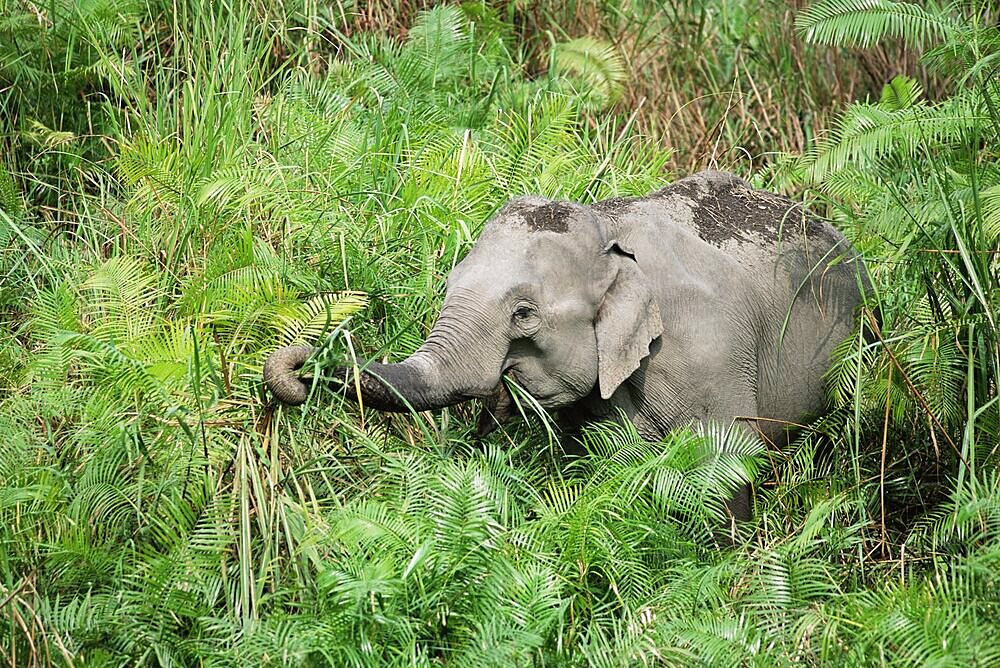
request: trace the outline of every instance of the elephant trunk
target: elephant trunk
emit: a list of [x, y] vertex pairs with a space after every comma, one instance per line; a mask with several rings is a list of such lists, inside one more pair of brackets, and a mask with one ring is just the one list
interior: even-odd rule
[[[356, 383], [351, 368], [342, 367], [334, 370], [332, 376], [339, 392], [369, 407], [384, 411], [401, 412], [432, 410], [455, 404], [470, 399], [488, 396], [499, 384], [502, 364], [506, 351], [505, 341], [491, 341], [497, 337], [495, 328], [490, 329], [483, 325], [477, 326], [467, 315], [460, 318], [456, 308], [446, 308], [423, 345], [407, 359], [397, 364], [366, 363], [360, 365], [361, 373]], [[300, 377], [297, 372], [316, 349], [308, 347], [295, 346], [276, 350], [264, 365], [264, 380], [276, 398], [286, 404], [299, 405], [307, 399], [311, 379]]]
[[265, 362], [263, 372], [264, 381], [274, 396], [283, 403], [289, 405], [299, 405], [305, 402], [308, 396], [309, 386], [308, 379], [300, 378], [297, 372], [303, 365], [316, 349], [308, 346], [290, 346], [274, 351]]

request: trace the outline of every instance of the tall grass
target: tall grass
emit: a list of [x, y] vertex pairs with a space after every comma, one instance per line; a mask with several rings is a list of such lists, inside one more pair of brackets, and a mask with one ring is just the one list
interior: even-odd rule
[[[242, 6], [189, 0], [169, 3], [10, 3], [0, 28], [4, 162], [0, 168], [0, 625], [0, 657], [12, 665], [168, 664], [455, 665], [992, 664], [999, 656], [994, 575], [998, 559], [996, 257], [997, 36], [988, 5], [927, 11], [942, 29], [921, 34], [914, 9], [885, 1], [882, 25], [854, 0], [820, 1], [799, 16], [803, 37], [846, 48], [903, 39], [933, 73], [931, 99], [911, 77], [892, 80], [878, 101], [853, 104], [815, 144], [806, 130], [857, 90], [864, 75], [846, 64], [873, 56], [808, 49], [770, 32], [792, 19], [783, 11], [759, 33], [744, 27], [751, 3], [683, 3], [652, 10], [606, 4], [441, 7], [407, 16], [411, 5], [284, 3]], [[281, 344], [323, 342], [334, 356], [355, 348], [369, 357], [404, 357], [421, 342], [439, 305], [444, 276], [469, 247], [483, 222], [510, 196], [532, 191], [581, 201], [647, 192], [666, 182], [669, 166], [725, 159], [741, 143], [748, 151], [809, 146], [753, 177], [818, 194], [867, 255], [879, 290], [863, 332], [845, 343], [831, 376], [836, 407], [786, 452], [730, 442], [725, 462], [703, 456], [704, 446], [733, 436], [682, 431], [648, 444], [629, 429], [595, 425], [581, 439], [585, 456], [567, 456], [529, 423], [474, 444], [465, 407], [417, 417], [364, 414], [320, 394], [302, 411], [270, 404], [259, 382], [264, 355]], [[719, 479], [750, 474], [758, 478], [757, 518], [736, 547], [718, 544]], [[697, 97], [733, 109], [683, 136], [637, 101], [659, 87], [679, 103]], [[762, 74], [832, 57], [838, 66], [763, 86]], [[684, 36], [679, 60], [652, 47]], [[652, 129], [676, 145], [676, 152], [642, 137]], [[754, 57], [714, 45], [755, 44]]]
[[[553, 42], [597, 39], [619, 59], [624, 84], [618, 110], [635, 116], [635, 130], [660, 140], [673, 149], [669, 167], [681, 173], [714, 166], [746, 172], [769, 164], [777, 152], [802, 152], [851, 100], [877, 94], [884, 83], [899, 73], [920, 74], [934, 96], [945, 91], [941, 81], [919, 61], [918, 44], [897, 40], [865, 45], [863, 50], [848, 44], [809, 44], [795, 28], [796, 19], [809, 2], [773, 0], [628, 0], [576, 0], [568, 1], [536, 0], [532, 2], [505, 3], [503, 12], [510, 23], [517, 47], [533, 76], [546, 73], [559, 63], [550, 47]], [[425, 2], [402, 3], [377, 0], [347, 12], [347, 32], [359, 28], [404, 34], [415, 12], [435, 3]]]

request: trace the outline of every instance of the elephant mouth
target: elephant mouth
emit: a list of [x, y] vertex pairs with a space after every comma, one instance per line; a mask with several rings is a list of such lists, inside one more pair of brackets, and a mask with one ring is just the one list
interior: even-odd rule
[[509, 379], [520, 391], [514, 393], [526, 394], [539, 406], [545, 409], [556, 409], [568, 404], [563, 399], [563, 393], [558, 391], [553, 393], [541, 395], [528, 391], [518, 373], [517, 364], [507, 364], [504, 369], [496, 386], [487, 396], [481, 397], [483, 404], [477, 427], [477, 436], [481, 438], [518, 415], [525, 415], [525, 406], [523, 400], [517, 400], [506, 380]]
[[521, 394], [526, 394], [533, 400], [543, 407], [549, 409], [559, 408], [567, 403], [561, 399], [565, 393], [557, 389], [553, 392], [541, 393], [536, 390], [530, 390], [521, 374], [516, 362], [507, 365], [501, 375], [500, 385], [504, 385], [504, 377], [512, 381]]
[[482, 398], [482, 407], [477, 426], [477, 437], [482, 438], [489, 434], [500, 426], [514, 417], [516, 405], [502, 374], [498, 383], [492, 392]]
[[510, 381], [519, 389], [536, 399], [539, 399], [534, 394], [528, 391], [522, 378], [516, 362], [509, 363], [511, 364], [506, 365], [501, 374], [500, 382], [501, 386], [505, 384], [505, 379]]

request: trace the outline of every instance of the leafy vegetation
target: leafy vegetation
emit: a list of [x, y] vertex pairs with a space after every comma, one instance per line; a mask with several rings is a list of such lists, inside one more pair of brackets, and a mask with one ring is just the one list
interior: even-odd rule
[[[792, 17], [784, 3], [762, 3], [763, 27], [750, 28], [754, 2], [555, 4], [438, 6], [412, 15], [376, 2], [349, 14], [340, 3], [101, 2], [16, 2], [0, 11], [2, 153], [0, 187], [0, 657], [11, 665], [193, 664], [408, 665], [991, 665], [1000, 660], [996, 572], [1000, 563], [998, 272], [1000, 237], [1000, 30], [989, 2], [920, 5], [882, 0], [817, 0], [796, 15], [804, 43], [777, 36]], [[516, 426], [476, 444], [467, 408], [390, 419], [317, 395], [303, 411], [269, 404], [259, 381], [263, 358], [282, 344], [325, 341], [330, 353], [399, 358], [417, 348], [438, 309], [444, 277], [491, 214], [511, 196], [532, 192], [582, 201], [649, 192], [698, 160], [754, 168], [754, 181], [803, 193], [850, 235], [867, 256], [877, 293], [829, 372], [834, 407], [787, 449], [767, 448], [722, 431], [680, 431], [648, 444], [627, 427], [597, 425], [584, 432], [581, 455], [566, 454], [534, 423]], [[756, 518], [734, 542], [718, 534], [722, 481], [756, 478]], [[653, 85], [679, 101], [701, 98], [690, 135], [678, 134], [645, 97]], [[872, 78], [872, 48], [915, 67], [878, 83], [882, 95], [851, 103], [862, 76]], [[798, 62], [836, 62], [827, 69], [778, 73]]]

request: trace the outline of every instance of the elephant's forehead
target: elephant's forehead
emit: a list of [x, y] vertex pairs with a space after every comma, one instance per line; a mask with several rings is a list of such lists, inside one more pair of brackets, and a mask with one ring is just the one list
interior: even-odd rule
[[480, 293], [504, 292], [514, 283], [548, 283], [556, 279], [578, 281], [590, 280], [589, 270], [595, 266], [600, 253], [599, 241], [596, 237], [583, 242], [578, 235], [545, 231], [531, 231], [508, 227], [496, 227], [484, 231], [470, 253], [453, 271], [449, 278], [450, 286], [474, 287]]
[[544, 231], [559, 233], [566, 233], [569, 229], [570, 222], [578, 208], [569, 202], [552, 201], [539, 197], [524, 197], [510, 201], [491, 222], [493, 227], [521, 228], [531, 232]]
[[554, 201], [538, 196], [526, 196], [514, 199], [508, 202], [493, 219], [489, 221], [484, 229], [484, 233], [502, 230], [515, 230], [518, 234], [548, 232], [558, 234], [585, 234], [595, 229], [593, 214], [586, 206], [566, 201]]
[[516, 227], [494, 226], [484, 230], [469, 255], [470, 259], [475, 258], [476, 262], [489, 264], [491, 259], [509, 265], [521, 265], [545, 269], [552, 266], [563, 258], [575, 260], [596, 256], [601, 248], [599, 236], [594, 230], [584, 228], [576, 231], [559, 233], [546, 230], [532, 231]]

